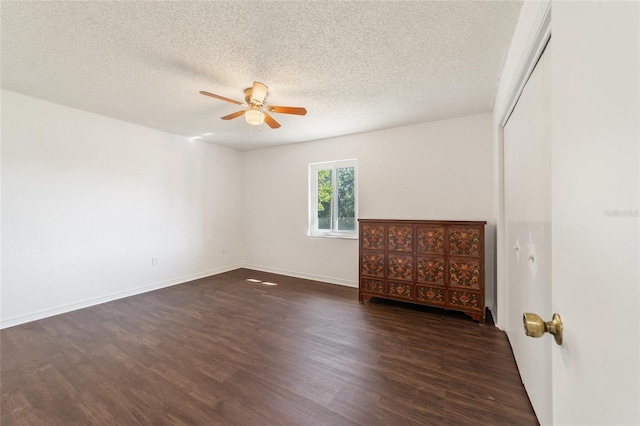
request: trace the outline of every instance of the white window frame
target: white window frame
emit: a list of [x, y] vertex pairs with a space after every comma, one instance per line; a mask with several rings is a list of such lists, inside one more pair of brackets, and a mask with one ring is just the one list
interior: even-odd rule
[[[342, 160], [314, 163], [309, 164], [309, 224], [308, 235], [311, 236], [337, 238], [354, 239], [358, 239], [358, 174], [357, 159]], [[318, 202], [318, 184], [317, 179], [318, 171], [327, 169], [334, 170], [347, 167], [354, 167], [354, 230], [338, 230], [338, 223], [337, 204], [332, 198], [333, 221], [331, 230], [318, 229], [318, 216], [317, 212]], [[337, 173], [333, 172], [332, 176], [334, 192], [335, 196], [337, 187]]]

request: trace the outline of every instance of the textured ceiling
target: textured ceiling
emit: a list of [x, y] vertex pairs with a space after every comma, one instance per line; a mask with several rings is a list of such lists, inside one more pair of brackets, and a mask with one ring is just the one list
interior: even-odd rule
[[[433, 1], [255, 2], [241, 1], [177, 2], [121, 1], [57, 2], [1, 1], [1, 88], [179, 135], [192, 137], [212, 132], [202, 139], [241, 150], [305, 141], [491, 111], [499, 77], [522, 3], [518, 1]], [[268, 104], [307, 107], [307, 116], [272, 114], [283, 126], [273, 130], [264, 125], [250, 137], [250, 127], [242, 117], [226, 122], [219, 118], [239, 110], [238, 106], [200, 95], [200, 89], [243, 101], [243, 90], [257, 80], [269, 85]]]

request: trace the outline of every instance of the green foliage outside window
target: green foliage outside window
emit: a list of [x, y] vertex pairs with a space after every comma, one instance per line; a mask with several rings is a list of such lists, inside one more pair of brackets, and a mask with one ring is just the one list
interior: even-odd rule
[[331, 169], [318, 170], [318, 229], [331, 229], [332, 220], [331, 215], [332, 213], [331, 202], [333, 195], [332, 173]]
[[355, 167], [337, 168], [338, 209], [338, 230], [355, 230], [355, 189], [354, 185], [355, 181]]
[[[355, 167], [335, 168], [336, 174], [335, 188], [337, 193], [337, 206], [338, 230], [355, 230]], [[323, 169], [317, 171], [318, 193], [318, 205], [317, 209], [318, 219], [318, 229], [324, 229], [328, 230], [332, 229], [333, 217], [333, 212], [332, 203], [336, 201], [334, 195], [333, 169]]]

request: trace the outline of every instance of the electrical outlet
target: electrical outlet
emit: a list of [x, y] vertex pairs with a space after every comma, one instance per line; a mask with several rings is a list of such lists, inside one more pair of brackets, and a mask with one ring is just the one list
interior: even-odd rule
[[158, 258], [156, 257], [152, 257], [151, 262], [153, 266], [159, 265], [158, 264]]
[[270, 247], [268, 246], [266, 246], [265, 250], [265, 254], [270, 254]]

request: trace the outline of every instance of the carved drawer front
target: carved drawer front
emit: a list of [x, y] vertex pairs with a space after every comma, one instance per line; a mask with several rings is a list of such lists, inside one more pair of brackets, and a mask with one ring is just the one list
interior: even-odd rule
[[384, 250], [384, 225], [374, 225], [364, 224], [361, 226], [362, 236], [362, 250]]
[[420, 302], [434, 303], [443, 304], [445, 303], [445, 292], [444, 288], [422, 286], [418, 285], [416, 288], [416, 300]]
[[413, 280], [413, 255], [398, 254], [394, 254], [390, 253], [388, 256], [387, 271], [387, 277], [390, 279], [395, 279], [409, 281]]
[[362, 278], [361, 280], [360, 287], [363, 292], [375, 293], [380, 294], [385, 294], [385, 284], [383, 280], [372, 279]]
[[445, 286], [445, 261], [443, 257], [433, 257], [419, 256], [417, 259], [417, 281], [420, 283], [425, 283]]
[[361, 266], [363, 275], [370, 275], [375, 276], [384, 277], [384, 255], [376, 253], [362, 253], [361, 258]]
[[459, 287], [476, 290], [480, 290], [480, 261], [475, 259], [455, 258], [451, 258], [449, 262], [449, 287]]
[[413, 285], [402, 283], [392, 282], [387, 283], [387, 295], [407, 299], [413, 299]]
[[481, 309], [481, 302], [479, 294], [469, 292], [459, 291], [451, 290], [453, 291], [449, 291], [449, 301], [450, 305], [470, 309]]
[[420, 226], [417, 229], [417, 252], [420, 253], [444, 255], [445, 249], [445, 231], [444, 227]]
[[413, 253], [413, 227], [410, 225], [390, 225], [388, 228], [388, 250], [391, 251]]
[[450, 255], [455, 256], [472, 256], [479, 257], [481, 248], [480, 244], [484, 244], [484, 241], [480, 241], [481, 230], [477, 228], [457, 227], [452, 227], [449, 231], [449, 247]]

